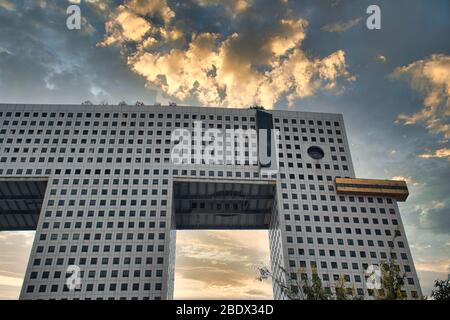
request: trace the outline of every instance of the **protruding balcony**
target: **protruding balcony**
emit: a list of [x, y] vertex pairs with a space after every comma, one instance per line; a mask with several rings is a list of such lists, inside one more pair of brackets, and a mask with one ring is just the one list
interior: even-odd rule
[[336, 190], [338, 194], [346, 194], [390, 197], [399, 201], [406, 201], [409, 195], [408, 187], [405, 181], [387, 180], [368, 179], [348, 178], [336, 178], [335, 180]]

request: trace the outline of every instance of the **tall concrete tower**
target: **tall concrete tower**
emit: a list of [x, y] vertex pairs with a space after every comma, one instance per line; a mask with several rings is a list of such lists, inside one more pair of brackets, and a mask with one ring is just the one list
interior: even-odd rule
[[[356, 179], [342, 116], [334, 114], [259, 110], [162, 106], [4, 105], [0, 106], [0, 230], [37, 230], [20, 299], [171, 299], [173, 295], [176, 231], [182, 229], [264, 229], [269, 231], [272, 267], [275, 274], [289, 284], [311, 275], [315, 269], [328, 291], [332, 292], [339, 277], [343, 277], [362, 296], [370, 300], [372, 292], [368, 290], [364, 272], [368, 267], [393, 258], [406, 275], [403, 294], [409, 299], [421, 297], [421, 291], [396, 201], [405, 201], [409, 193], [404, 182], [380, 180]], [[223, 148], [223, 154], [214, 153], [212, 162], [198, 162], [195, 157], [202, 155], [213, 140], [207, 138], [209, 129], [215, 129], [216, 146]], [[234, 139], [230, 139], [227, 130], [247, 131], [241, 161], [228, 161], [241, 151]], [[173, 151], [176, 147], [183, 153], [187, 162], [173, 163]], [[279, 287], [274, 284], [274, 298], [285, 299]], [[174, 138], [174, 131], [193, 134]]]

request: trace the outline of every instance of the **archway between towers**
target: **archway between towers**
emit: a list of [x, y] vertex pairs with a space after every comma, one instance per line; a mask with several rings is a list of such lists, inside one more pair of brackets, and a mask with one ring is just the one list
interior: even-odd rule
[[[195, 231], [206, 230], [239, 230], [243, 232], [257, 230], [267, 230], [269, 235], [269, 247], [272, 270], [277, 271], [279, 266], [283, 265], [283, 256], [278, 218], [277, 195], [277, 188], [276, 181], [264, 180], [257, 181], [226, 179], [221, 180], [197, 179], [187, 179], [179, 178], [174, 180], [172, 192], [172, 222], [171, 249], [168, 292], [169, 297], [173, 288], [170, 283], [174, 282], [175, 272], [176, 232], [183, 230]], [[278, 299], [283, 297], [274, 283], [273, 296]], [[255, 265], [260, 261], [254, 261]]]

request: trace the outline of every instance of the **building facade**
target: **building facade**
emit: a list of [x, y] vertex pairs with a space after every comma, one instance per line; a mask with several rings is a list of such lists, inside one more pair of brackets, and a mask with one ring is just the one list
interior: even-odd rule
[[[365, 280], [365, 269], [389, 258], [395, 259], [405, 277], [404, 294], [409, 299], [420, 298], [422, 294], [397, 204], [407, 198], [407, 186], [401, 182], [356, 179], [342, 116], [338, 114], [259, 110], [162, 106], [9, 105], [0, 105], [0, 230], [37, 230], [20, 298], [29, 299], [173, 299], [176, 233], [180, 229], [266, 229], [269, 233], [272, 267], [275, 275], [292, 284], [316, 270], [327, 290], [333, 291], [340, 276], [346, 279], [348, 287], [367, 299], [373, 298]], [[179, 141], [173, 137], [174, 130], [194, 131], [199, 124], [202, 130], [255, 129], [258, 137], [261, 129], [279, 130], [278, 139], [269, 134], [268, 152], [272, 167], [267, 172], [267, 163], [248, 161], [255, 153], [251, 147], [260, 147], [260, 140], [245, 139], [244, 161], [206, 163], [188, 162], [174, 164], [172, 151]], [[208, 143], [201, 132], [202, 140], [192, 138], [189, 153], [203, 152]], [[236, 154], [235, 141], [224, 138], [220, 145], [225, 147], [223, 156]], [[274, 284], [274, 298], [285, 298], [279, 287]]]

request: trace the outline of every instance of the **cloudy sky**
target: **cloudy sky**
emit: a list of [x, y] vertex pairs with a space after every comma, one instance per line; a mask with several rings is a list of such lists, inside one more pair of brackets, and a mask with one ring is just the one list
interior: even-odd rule
[[[446, 0], [329, 0], [148, 0], [70, 0], [0, 0], [0, 103], [79, 103], [86, 100], [113, 103], [142, 101], [148, 103], [175, 101], [180, 105], [239, 107], [260, 104], [267, 108], [344, 113], [357, 175], [361, 177], [407, 179], [412, 193], [407, 202], [400, 205], [404, 222], [423, 290], [428, 294], [434, 278], [446, 278], [450, 270], [450, 40], [450, 2]], [[176, 298], [218, 297], [253, 298], [271, 297], [270, 284], [254, 281], [254, 265], [268, 261], [267, 232], [217, 232], [180, 232], [177, 244]], [[33, 237], [33, 233], [0, 233], [0, 298], [17, 298]], [[81, 6], [82, 30], [67, 30], [66, 25], [66, 8], [75, 2]], [[366, 29], [366, 9], [372, 3], [381, 7], [382, 29], [373, 31]]]

